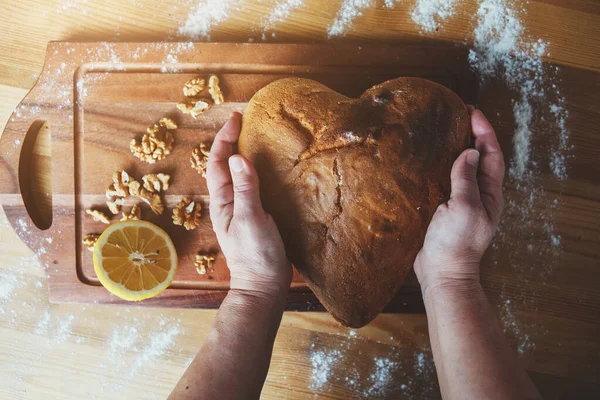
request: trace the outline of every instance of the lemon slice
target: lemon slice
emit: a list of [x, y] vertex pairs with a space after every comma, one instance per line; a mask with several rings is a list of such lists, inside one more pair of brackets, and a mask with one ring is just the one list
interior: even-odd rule
[[93, 250], [93, 257], [94, 269], [101, 283], [108, 291], [124, 300], [133, 301], [146, 299], [155, 296], [167, 288], [174, 278], [177, 270], [178, 261], [176, 251], [172, 241], [167, 233], [159, 227], [146, 221], [136, 220], [130, 220], [116, 223], [108, 227], [99, 238]]

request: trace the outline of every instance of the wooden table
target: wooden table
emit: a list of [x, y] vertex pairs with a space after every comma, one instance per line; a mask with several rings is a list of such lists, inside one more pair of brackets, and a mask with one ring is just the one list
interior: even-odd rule
[[[538, 276], [534, 266], [527, 266], [532, 273], [518, 286], [519, 274], [495, 281], [487, 279], [484, 271], [484, 285], [522, 359], [545, 398], [591, 398], [598, 394], [600, 369], [599, 325], [600, 193], [599, 183], [600, 121], [600, 6], [586, 0], [547, 0], [530, 2], [521, 18], [528, 34], [551, 42], [551, 54], [544, 61], [562, 65], [575, 153], [571, 177], [557, 191], [570, 193], [561, 197], [563, 207], [556, 212], [556, 226], [562, 238], [563, 257], [550, 276]], [[0, 362], [3, 379], [0, 397], [38, 399], [165, 398], [207, 336], [215, 311], [48, 304], [44, 270], [53, 266], [41, 266], [35, 256], [17, 238], [3, 215], [0, 223]], [[428, 342], [426, 318], [423, 314], [381, 315], [369, 326], [356, 332], [341, 327], [326, 313], [286, 313], [277, 339], [272, 364], [263, 394], [264, 399], [319, 397], [337, 399], [366, 397], [372, 385], [371, 373], [378, 373], [375, 358], [390, 359], [393, 363], [391, 384], [384, 391], [389, 398], [435, 398], [439, 397]], [[104, 1], [6, 0], [0, 17], [0, 121], [2, 128], [15, 107], [35, 81], [42, 64], [46, 44], [48, 40], [94, 41], [149, 41], [180, 40], [175, 33], [197, 1], [154, 0]], [[414, 1], [405, 0], [392, 9], [383, 9], [383, 1], [363, 12], [345, 38], [333, 40], [398, 43], [437, 40], [461, 42], [472, 40], [473, 16], [477, 6], [473, 1], [462, 3], [436, 34], [421, 36], [409, 16]], [[292, 42], [323, 41], [340, 2], [309, 0], [285, 22], [275, 25], [273, 41]], [[261, 18], [271, 10], [274, 0], [247, 0], [231, 12], [231, 18], [217, 25], [210, 34], [213, 41], [247, 41], [251, 37], [260, 40]], [[31, 162], [37, 166], [41, 198], [47, 187], [47, 140], [41, 139]], [[319, 388], [312, 361], [316, 355], [338, 355], [324, 384]], [[481, 104], [483, 111], [495, 109], [489, 99]], [[510, 138], [502, 138], [502, 145], [510, 149]], [[519, 291], [503, 290], [518, 287]]]

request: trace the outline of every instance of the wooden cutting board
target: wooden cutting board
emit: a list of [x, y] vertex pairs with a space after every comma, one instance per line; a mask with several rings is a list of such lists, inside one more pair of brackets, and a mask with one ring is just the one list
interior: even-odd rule
[[[228, 291], [229, 272], [211, 227], [206, 182], [189, 165], [190, 149], [202, 142], [210, 142], [233, 110], [243, 111], [245, 105], [255, 92], [270, 82], [283, 77], [298, 76], [314, 79], [348, 96], [357, 96], [372, 85], [400, 76], [421, 76], [453, 88], [466, 102], [476, 101], [476, 80], [469, 72], [465, 51], [450, 45], [439, 44], [428, 46], [248, 44], [211, 43], [81, 43], [53, 42], [48, 45], [44, 68], [36, 84], [15, 110], [0, 140], [0, 203], [19, 237], [34, 250], [48, 267], [50, 302], [125, 303], [103, 289], [94, 273], [91, 254], [80, 242], [85, 234], [102, 232], [106, 225], [93, 221], [84, 211], [90, 207], [106, 210], [104, 193], [114, 171], [126, 170], [139, 181], [144, 174], [163, 172], [172, 175], [172, 185], [163, 197], [167, 208], [162, 216], [156, 216], [144, 205], [143, 218], [162, 226], [172, 237], [179, 255], [179, 269], [171, 287], [158, 296], [135, 304], [158, 306], [212, 308], [218, 307]], [[32, 145], [41, 126], [50, 128], [52, 162], [52, 219], [50, 228], [43, 226], [28, 177]], [[168, 158], [153, 165], [142, 163], [129, 152], [129, 143], [132, 138], [140, 138], [147, 128], [164, 116], [169, 116], [178, 122], [174, 151]], [[179, 112], [175, 105], [183, 98], [182, 87], [192, 77], [219, 74], [226, 103], [212, 108], [195, 120]], [[200, 228], [190, 232], [171, 223], [172, 208], [183, 196], [188, 196], [202, 203], [205, 210]], [[323, 308], [296, 271], [288, 301], [289, 310], [319, 310]], [[415, 277], [411, 276], [386, 311], [422, 311], [421, 297]], [[194, 255], [200, 252], [217, 254], [213, 273], [199, 276], [193, 264]]]

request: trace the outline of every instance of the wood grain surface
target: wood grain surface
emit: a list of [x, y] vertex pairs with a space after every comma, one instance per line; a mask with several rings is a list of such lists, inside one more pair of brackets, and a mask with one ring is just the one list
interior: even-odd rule
[[[494, 248], [488, 254], [481, 273], [485, 290], [495, 306], [511, 341], [545, 398], [596, 398], [599, 390], [600, 262], [600, 166], [600, 114], [600, 8], [594, 1], [529, 1], [520, 17], [528, 35], [550, 41], [550, 54], [543, 61], [560, 66], [560, 85], [566, 97], [573, 154], [568, 161], [568, 180], [556, 182], [544, 168], [538, 181], [545, 194], [532, 210], [539, 220], [521, 227], [504, 225]], [[46, 274], [54, 265], [40, 265], [35, 255], [17, 237], [4, 218], [0, 228], [0, 288], [0, 359], [4, 383], [0, 389], [1, 398], [45, 399], [50, 398], [165, 398], [207, 335], [215, 311], [48, 304]], [[301, 399], [314, 396], [333, 399], [375, 397], [371, 375], [378, 370], [375, 358], [393, 361], [392, 382], [383, 398], [439, 398], [428, 342], [425, 314], [382, 314], [372, 324], [354, 333], [338, 326], [327, 313], [286, 313], [276, 343], [272, 365], [262, 398], [268, 399]], [[0, 27], [0, 121], [8, 121], [15, 107], [34, 84], [43, 64], [46, 44], [49, 40], [90, 41], [147, 41], [186, 40], [176, 34], [197, 1], [39, 1], [4, 1]], [[471, 43], [477, 2], [465, 1], [435, 34], [421, 35], [409, 16], [415, 2], [405, 0], [392, 9], [385, 9], [382, 1], [363, 11], [345, 37], [328, 40], [326, 32], [342, 2], [309, 0], [286, 21], [275, 26], [273, 42], [347, 42], [408, 44]], [[270, 12], [276, 1], [245, 1], [231, 11], [231, 18], [217, 25], [211, 33], [211, 41], [261, 41], [261, 19]], [[491, 118], [509, 160], [511, 155], [512, 121], [510, 94], [499, 83], [491, 82], [481, 91], [479, 106]], [[44, 199], [50, 188], [50, 162], [58, 154], [49, 147], [48, 131], [39, 135], [32, 152], [30, 178], [34, 197]], [[339, 352], [324, 386], [315, 386], [314, 367], [315, 354], [330, 354]], [[553, 219], [555, 234], [561, 238], [560, 252], [543, 246], [545, 217]], [[506, 186], [508, 197], [518, 202], [523, 193], [510, 183]], [[521, 245], [534, 238], [536, 253], [530, 254]], [[47, 215], [48, 201], [40, 201], [41, 215]], [[45, 248], [53, 246], [46, 240]]]

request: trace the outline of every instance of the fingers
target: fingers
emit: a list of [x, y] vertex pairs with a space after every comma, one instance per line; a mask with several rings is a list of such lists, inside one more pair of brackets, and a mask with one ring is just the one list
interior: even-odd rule
[[480, 110], [474, 110], [471, 114], [471, 121], [473, 134], [475, 138], [475, 147], [481, 152], [481, 158], [479, 172], [479, 183], [482, 201], [492, 220], [499, 221], [503, 203], [502, 192], [502, 187], [505, 171], [505, 166], [502, 152], [500, 146], [493, 128]]
[[451, 199], [472, 204], [480, 202], [480, 196], [477, 178], [477, 173], [480, 155], [478, 151], [473, 149], [466, 149], [455, 161], [451, 173]]
[[229, 160], [229, 166], [233, 182], [234, 202], [234, 216], [252, 216], [263, 215], [264, 213], [260, 199], [259, 188], [259, 179], [256, 171], [250, 162], [240, 155], [234, 155]]
[[476, 147], [480, 152], [485, 153], [501, 152], [500, 146], [493, 128], [487, 119], [480, 110], [474, 109], [471, 113], [471, 123], [472, 129], [476, 142]]
[[210, 198], [210, 211], [213, 224], [218, 227], [228, 226], [233, 214], [233, 206], [232, 204], [234, 199], [233, 184], [228, 162], [233, 153], [233, 147], [239, 137], [241, 126], [241, 114], [234, 112], [230, 118], [217, 134], [211, 147], [210, 155], [207, 164], [207, 182]]

